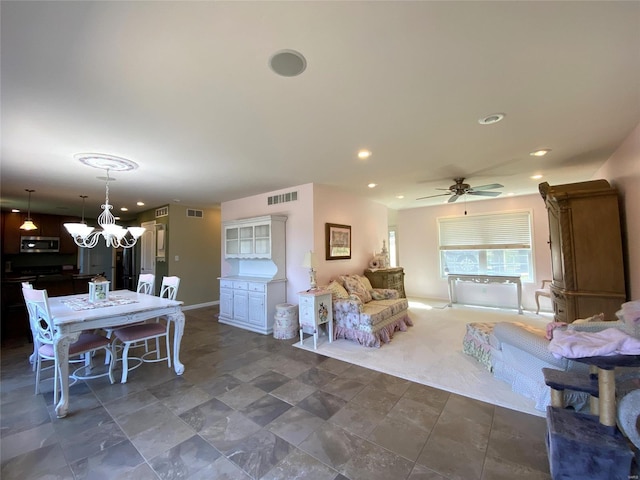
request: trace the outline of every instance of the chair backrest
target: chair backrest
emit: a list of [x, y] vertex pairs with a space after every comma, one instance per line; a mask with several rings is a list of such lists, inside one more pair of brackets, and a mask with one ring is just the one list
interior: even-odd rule
[[31, 283], [27, 282], [21, 282], [22, 286], [22, 288], [26, 288], [33, 289], [33, 285]]
[[180, 282], [180, 278], [176, 276], [171, 276], [169, 277], [163, 277], [163, 279], [160, 293], [160, 297], [167, 298], [175, 301]]
[[49, 307], [47, 291], [24, 287], [22, 290], [29, 315], [32, 330], [35, 334], [39, 343], [44, 343], [53, 344], [54, 328]]
[[155, 293], [154, 287], [155, 281], [155, 274], [141, 274], [140, 273], [136, 292], [152, 295], [156, 294]]

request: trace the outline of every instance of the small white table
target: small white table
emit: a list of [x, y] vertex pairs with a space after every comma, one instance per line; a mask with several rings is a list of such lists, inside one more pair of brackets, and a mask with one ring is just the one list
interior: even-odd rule
[[58, 418], [64, 417], [68, 414], [69, 394], [69, 366], [68, 361], [70, 344], [78, 340], [81, 331], [121, 326], [132, 324], [160, 316], [166, 316], [169, 322], [175, 322], [173, 362], [176, 374], [182, 375], [184, 371], [184, 366], [179, 359], [180, 344], [184, 329], [185, 316], [182, 312], [181, 306], [183, 302], [125, 290], [110, 292], [110, 298], [117, 298], [126, 299], [133, 302], [124, 304], [81, 310], [75, 310], [68, 305], [80, 299], [88, 298], [87, 294], [52, 297], [48, 299], [53, 322], [55, 327], [54, 344], [54, 350], [57, 363], [60, 367], [61, 391], [60, 399], [55, 409]]
[[324, 324], [328, 324], [328, 330], [329, 342], [332, 342], [333, 338], [332, 294], [328, 291], [322, 290], [312, 290], [308, 291], [299, 292], [299, 312], [300, 334], [300, 344], [303, 345], [303, 333], [313, 335], [314, 345], [314, 349], [317, 349], [317, 343], [320, 325]]
[[449, 306], [450, 308], [453, 303], [457, 303], [457, 298], [455, 286], [458, 281], [463, 281], [488, 284], [486, 283], [516, 284], [516, 286], [518, 313], [523, 315], [522, 303], [521, 298], [522, 294], [521, 277], [520, 275], [503, 275], [481, 274], [456, 274], [448, 273]]

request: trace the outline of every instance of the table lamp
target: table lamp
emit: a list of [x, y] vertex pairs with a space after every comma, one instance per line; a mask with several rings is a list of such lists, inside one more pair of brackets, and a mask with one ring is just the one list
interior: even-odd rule
[[317, 263], [315, 255], [313, 251], [307, 251], [305, 255], [302, 266], [308, 268], [309, 268], [309, 274], [310, 290], [315, 289], [317, 285], [316, 282], [316, 272], [315, 267]]

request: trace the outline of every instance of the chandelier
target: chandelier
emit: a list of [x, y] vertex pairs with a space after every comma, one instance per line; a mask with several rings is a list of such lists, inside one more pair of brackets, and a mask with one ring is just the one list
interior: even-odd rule
[[98, 154], [79, 154], [75, 157], [85, 165], [106, 170], [106, 186], [105, 203], [101, 205], [103, 211], [98, 217], [99, 230], [87, 225], [84, 220], [84, 206], [86, 195], [81, 195], [83, 202], [81, 223], [64, 223], [65, 227], [79, 247], [92, 248], [96, 246], [100, 237], [104, 238], [107, 247], [120, 248], [131, 248], [136, 244], [138, 239], [145, 231], [145, 227], [131, 227], [125, 228], [116, 224], [115, 218], [111, 212], [112, 206], [109, 202], [109, 181], [112, 180], [109, 175], [110, 170], [126, 171], [136, 169], [139, 165], [128, 160], [108, 155]]

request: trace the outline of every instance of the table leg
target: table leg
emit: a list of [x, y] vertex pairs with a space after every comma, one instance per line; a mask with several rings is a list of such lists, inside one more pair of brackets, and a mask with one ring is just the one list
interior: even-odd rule
[[449, 302], [448, 306], [451, 307], [454, 300], [454, 295], [455, 295], [454, 291], [454, 287], [453, 283], [454, 281], [450, 276], [448, 279], [448, 288], [449, 298]]
[[521, 296], [522, 298], [522, 287], [521, 282], [519, 279], [516, 283], [517, 289], [518, 314], [523, 314], [522, 303]]
[[177, 375], [182, 375], [184, 372], [184, 364], [180, 363], [179, 357], [181, 340], [183, 335], [185, 322], [185, 315], [180, 311], [177, 313], [172, 315], [168, 315], [168, 319], [175, 324], [174, 333], [174, 356], [173, 360], [174, 364], [174, 369]]
[[[76, 332], [72, 334], [65, 334], [58, 331], [54, 337], [54, 349], [55, 363], [54, 368], [58, 370], [60, 381], [60, 398], [55, 408], [57, 417], [62, 418], [66, 416], [68, 412], [69, 398], [69, 345], [78, 340], [80, 332]], [[54, 393], [57, 389], [59, 385], [54, 385]]]

